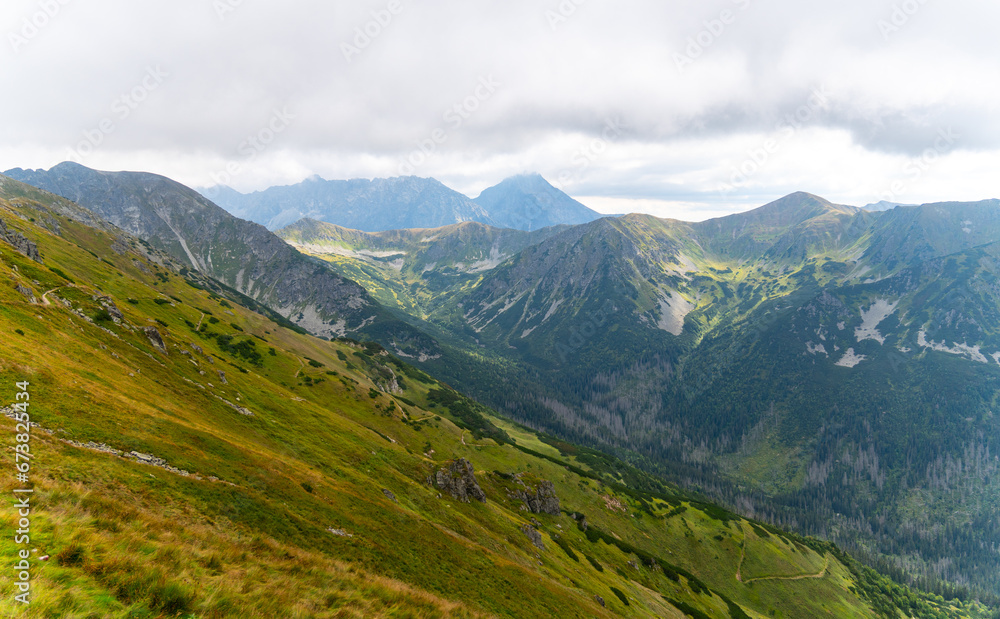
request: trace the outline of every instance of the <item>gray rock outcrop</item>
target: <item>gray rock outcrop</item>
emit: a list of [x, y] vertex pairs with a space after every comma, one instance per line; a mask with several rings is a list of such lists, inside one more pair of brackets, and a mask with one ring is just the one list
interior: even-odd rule
[[151, 343], [153, 345], [162, 352], [166, 352], [166, 347], [160, 334], [156, 327], [149, 326], [143, 328], [143, 331]]
[[522, 533], [538, 548], [545, 551], [545, 546], [541, 535], [539, 531], [529, 524], [524, 524], [521, 528]]
[[95, 296], [94, 300], [98, 301], [106, 310], [116, 324], [120, 323], [125, 319], [121, 311], [110, 297], [102, 296]]
[[555, 493], [554, 484], [550, 481], [543, 481], [539, 483], [538, 487], [533, 491], [530, 487], [526, 490], [521, 490], [517, 492], [517, 498], [523, 501], [530, 512], [537, 514], [542, 513], [552, 515], [560, 515], [560, 503], [558, 498]]
[[29, 240], [20, 233], [7, 227], [4, 221], [0, 218], [0, 238], [10, 244], [17, 251], [30, 259], [40, 263], [42, 262], [37, 245], [35, 242]]
[[33, 303], [35, 301], [35, 297], [34, 293], [31, 289], [24, 286], [19, 283], [15, 288], [18, 292], [22, 294], [28, 301]]
[[455, 498], [468, 503], [473, 498], [485, 503], [486, 498], [475, 477], [472, 464], [466, 458], [460, 458], [435, 474], [435, 485], [440, 489], [446, 491]]

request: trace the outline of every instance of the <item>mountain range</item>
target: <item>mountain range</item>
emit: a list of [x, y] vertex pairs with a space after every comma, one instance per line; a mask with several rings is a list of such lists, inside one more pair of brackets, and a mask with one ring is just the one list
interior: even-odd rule
[[259, 223], [271, 230], [286, 226], [306, 217], [356, 230], [375, 232], [398, 229], [431, 228], [466, 222], [477, 222], [497, 227], [531, 231], [554, 225], [587, 223], [601, 216], [554, 187], [538, 174], [526, 174], [509, 178], [484, 191], [475, 201], [433, 179], [413, 177], [398, 177], [386, 179], [325, 180], [316, 176], [295, 185], [275, 187], [245, 195], [223, 185], [202, 189], [202, 194], [238, 217]]
[[[329, 261], [336, 270], [354, 277], [380, 299], [409, 299], [399, 306], [451, 336], [447, 343], [461, 353], [427, 361], [424, 368], [530, 426], [610, 451], [759, 517], [830, 538], [914, 577], [962, 582], [996, 592], [996, 549], [998, 422], [992, 412], [1000, 383], [1000, 291], [997, 287], [1000, 209], [998, 201], [933, 204], [874, 213], [800, 192], [746, 213], [692, 224], [635, 214], [566, 228], [521, 249], [510, 247], [511, 257], [489, 270], [460, 274], [437, 268], [406, 269], [413, 252], [400, 244], [391, 257], [353, 256], [341, 235], [335, 259], [328, 250], [325, 227], [307, 221], [278, 233], [301, 249]], [[493, 246], [482, 244], [474, 255], [485, 256]], [[402, 270], [385, 266], [402, 258]]]
[[[736, 515], [608, 456], [511, 423], [369, 341], [318, 339], [264, 313], [256, 302], [187, 265], [188, 255], [173, 256], [66, 199], [0, 175], [0, 263], [10, 284], [0, 288], [0, 378], [31, 396], [0, 410], [13, 438], [16, 424], [27, 426], [32, 464], [18, 484], [31, 486], [31, 612], [40, 616], [373, 617], [768, 617], [943, 617], [989, 619], [997, 610], [970, 599], [948, 599], [902, 587], [861, 564], [834, 545]], [[11, 595], [0, 601], [5, 617], [21, 612]], [[127, 176], [98, 178], [104, 185], [151, 180]], [[16, 510], [8, 502], [2, 512], [13, 519]]]
[[[135, 228], [139, 237], [198, 275], [221, 283], [215, 295], [233, 288], [278, 315], [320, 333], [375, 340], [400, 357], [528, 427], [599, 449], [759, 520], [835, 541], [896, 578], [947, 595], [992, 595], [1000, 591], [997, 549], [998, 421], [993, 412], [1000, 387], [1000, 290], [996, 285], [1000, 242], [1000, 201], [931, 204], [877, 212], [836, 204], [801, 192], [748, 212], [694, 224], [635, 214], [524, 232], [469, 222], [432, 229], [361, 232], [307, 218], [277, 232], [310, 258], [288, 258], [298, 264], [323, 266], [356, 292], [323, 305], [336, 318], [362, 300], [369, 315], [339, 334], [286, 310], [282, 295], [269, 296], [209, 260], [222, 246], [250, 257], [259, 242], [275, 242], [262, 227], [216, 244], [209, 226], [248, 226], [179, 186], [151, 178], [64, 168], [58, 173], [10, 171], [33, 184], [49, 185], [98, 213], [107, 208], [115, 225], [148, 217], [158, 228]], [[295, 273], [261, 263], [259, 280], [294, 286], [296, 277], [327, 278], [319, 271]], [[177, 234], [166, 224], [185, 221], [171, 214], [203, 210], [217, 219]], [[184, 200], [164, 201], [160, 187], [183, 196]], [[75, 175], [61, 186], [49, 176]], [[107, 195], [93, 189], [113, 182]]]
[[48, 170], [8, 170], [6, 175], [76, 202], [117, 226], [206, 276], [251, 298], [278, 315], [315, 334], [327, 337], [354, 336], [377, 333], [390, 336], [398, 347], [418, 355], [435, 354], [432, 341], [380, 307], [362, 287], [300, 254], [263, 227], [233, 216], [189, 188], [159, 175], [135, 172], [101, 172], [67, 161]]

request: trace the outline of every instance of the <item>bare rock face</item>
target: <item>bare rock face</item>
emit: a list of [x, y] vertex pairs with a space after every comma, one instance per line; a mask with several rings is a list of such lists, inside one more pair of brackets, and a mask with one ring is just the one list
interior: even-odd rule
[[550, 481], [542, 480], [534, 491], [529, 487], [527, 491], [523, 490], [518, 492], [518, 498], [524, 502], [530, 512], [538, 514], [543, 513], [551, 515], [560, 515], [560, 502], [554, 491], [554, 484]]
[[435, 485], [440, 489], [446, 491], [455, 498], [465, 502], [470, 502], [471, 497], [485, 503], [486, 498], [475, 477], [472, 464], [466, 458], [460, 458], [435, 474]]
[[143, 328], [143, 331], [153, 345], [162, 352], [166, 352], [166, 347], [158, 330], [156, 327], [149, 326]]
[[8, 229], [3, 220], [0, 220], [0, 238], [13, 246], [15, 250], [24, 255], [30, 259], [40, 263], [42, 262], [37, 245], [37, 244], [31, 241], [15, 230]]

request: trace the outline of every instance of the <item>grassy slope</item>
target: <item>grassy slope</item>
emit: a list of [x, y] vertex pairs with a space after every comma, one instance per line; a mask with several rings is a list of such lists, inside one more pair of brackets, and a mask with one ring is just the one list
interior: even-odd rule
[[[346, 343], [329, 343], [284, 329], [263, 317], [188, 284], [184, 279], [143, 259], [138, 244], [122, 256], [111, 250], [111, 236], [60, 217], [61, 239], [17, 214], [42, 220], [42, 205], [22, 199], [0, 202], [0, 217], [39, 243], [46, 264], [35, 264], [0, 242], [0, 268], [7, 284], [0, 287], [0, 402], [12, 402], [15, 381], [30, 381], [32, 420], [49, 431], [34, 430], [32, 546], [49, 561], [35, 563], [33, 616], [63, 617], [172, 615], [261, 617], [298, 616], [680, 616], [677, 605], [713, 616], [738, 616], [737, 603], [751, 616], [872, 616], [872, 612], [852, 590], [849, 570], [828, 552], [758, 534], [752, 524], [676, 497], [658, 500], [622, 490], [564, 467], [574, 457], [546, 451], [547, 459], [474, 437], [428, 401], [431, 379]], [[554, 482], [564, 510], [587, 515], [590, 537], [567, 515], [537, 515], [547, 550], [538, 551], [519, 530], [530, 517], [506, 492], [517, 487], [511, 473]], [[423, 481], [450, 459], [470, 458], [489, 502], [466, 504], [442, 496]], [[153, 455], [193, 474], [188, 477], [69, 443], [96, 442]], [[64, 305], [92, 318], [104, 316], [96, 294], [110, 296], [125, 316], [125, 323], [90, 322]], [[387, 367], [407, 385], [398, 397], [373, 389]], [[137, 326], [157, 326], [166, 341], [167, 353], [156, 350]], [[4, 448], [14, 446], [14, 422], [4, 416]], [[2, 614], [15, 615], [4, 573]], [[7, 535], [0, 538], [0, 554], [10, 559], [16, 549]], [[37, 301], [30, 304], [14, 287], [16, 283], [33, 290]], [[14, 484], [11, 473], [0, 484], [9, 497]], [[15, 512], [6, 501], [0, 511], [9, 523]], [[208, 333], [235, 337], [227, 347]], [[782, 579], [813, 574], [826, 565], [822, 578]], [[241, 415], [224, 401], [249, 409], [254, 416]], [[517, 429], [529, 447], [539, 439]], [[629, 548], [659, 559], [651, 564]]]

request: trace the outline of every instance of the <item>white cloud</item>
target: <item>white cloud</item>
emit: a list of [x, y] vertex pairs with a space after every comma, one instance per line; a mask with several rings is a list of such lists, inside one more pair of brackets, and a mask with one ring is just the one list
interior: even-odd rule
[[[1000, 7], [974, 0], [811, 3], [754, 0], [582, 2], [554, 28], [547, 11], [560, 11], [556, 0], [465, 3], [402, 0], [394, 12], [388, 0], [345, 3], [294, 0], [284, 3], [219, 0], [231, 9], [220, 16], [213, 1], [178, 0], [169, 4], [55, 0], [60, 10], [42, 19], [38, 0], [10, 0], [0, 16], [0, 76], [8, 90], [0, 102], [0, 167], [49, 167], [62, 160], [108, 118], [115, 126], [82, 162], [97, 168], [154, 170], [192, 185], [207, 185], [220, 170], [240, 165], [232, 184], [243, 190], [296, 181], [315, 173], [328, 178], [389, 176], [439, 128], [446, 132], [413, 173], [436, 178], [472, 196], [511, 173], [537, 170], [575, 195], [622, 201], [653, 212], [720, 213], [758, 204], [795, 190], [812, 191], [839, 202], [860, 204], [880, 199], [902, 177], [898, 200], [976, 199], [999, 196], [991, 164], [1000, 152], [1000, 53], [993, 30]], [[148, 67], [160, 67], [170, 75], [123, 119], [114, 102], [140, 85]], [[296, 119], [250, 159], [243, 142], [264, 130], [275, 111], [286, 107]], [[456, 127], [444, 114], [474, 95], [482, 79], [493, 79], [500, 86]], [[775, 128], [787, 115], [800, 109], [819, 88], [827, 98], [791, 136]], [[962, 136], [916, 176], [911, 171], [941, 130]], [[733, 183], [733, 175], [768, 139], [783, 138], [755, 171]], [[618, 119], [625, 128], [608, 140], [607, 121]], [[45, 22], [25, 40], [25, 20]], [[346, 59], [343, 46], [360, 44], [360, 52]], [[676, 55], [692, 56], [681, 71]]]

